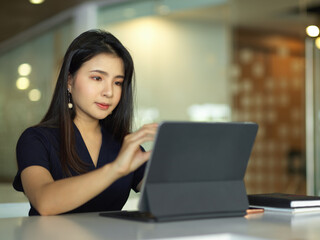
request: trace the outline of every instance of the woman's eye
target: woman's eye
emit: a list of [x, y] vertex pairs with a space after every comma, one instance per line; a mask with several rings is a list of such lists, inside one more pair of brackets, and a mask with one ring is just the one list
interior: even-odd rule
[[120, 86], [124, 85], [123, 84], [122, 82], [118, 81], [117, 82], [116, 80], [115, 85]]
[[92, 79], [99, 81], [101, 80], [101, 77], [97, 76], [93, 76], [95, 77], [92, 77]]

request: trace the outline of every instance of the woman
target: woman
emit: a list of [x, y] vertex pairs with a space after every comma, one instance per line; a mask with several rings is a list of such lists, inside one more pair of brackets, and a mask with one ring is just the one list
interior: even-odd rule
[[133, 108], [133, 98], [132, 81], [134, 68], [132, 59], [129, 53], [121, 43], [110, 33], [100, 30], [92, 30], [83, 33], [73, 41], [66, 52], [49, 109], [42, 121], [37, 125], [26, 130], [21, 136], [17, 144], [17, 153], [18, 171], [13, 184], [14, 188], [19, 191], [23, 191], [29, 199], [31, 207], [28, 215], [53, 215], [63, 213], [120, 210], [129, 196], [130, 188], [139, 192], [146, 162], [150, 156], [150, 152], [142, 152], [140, 145], [145, 142], [153, 140], [157, 128], [157, 124], [146, 125], [136, 132], [130, 134]]

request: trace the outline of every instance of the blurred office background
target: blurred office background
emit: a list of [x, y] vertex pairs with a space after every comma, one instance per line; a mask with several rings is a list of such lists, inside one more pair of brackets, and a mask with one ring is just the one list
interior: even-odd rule
[[134, 59], [136, 70], [136, 103], [135, 128], [149, 122], [168, 120], [217, 121], [256, 121], [260, 127], [245, 178], [247, 193], [281, 192], [320, 195], [320, 148], [319, 137], [320, 105], [319, 50], [317, 46], [317, 33], [312, 38], [306, 34], [306, 27], [310, 25], [320, 26], [320, 0], [122, 0], [89, 1], [81, 0], [47, 0], [35, 6], [27, 0], [14, 0], [1, 2], [0, 34], [0, 202], [26, 201], [21, 193], [14, 193], [10, 185], [16, 172], [15, 145], [22, 131], [29, 126], [38, 123], [48, 108], [62, 58], [72, 39], [83, 31], [93, 28], [102, 28], [116, 35], [130, 51]]

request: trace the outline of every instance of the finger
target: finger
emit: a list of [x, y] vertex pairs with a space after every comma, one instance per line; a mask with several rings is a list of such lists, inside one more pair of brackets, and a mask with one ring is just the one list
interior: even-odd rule
[[149, 135], [153, 137], [155, 136], [157, 131], [157, 127], [155, 126], [147, 126], [145, 125], [137, 131], [126, 136], [124, 140], [130, 141], [134, 141], [146, 135]]
[[156, 128], [160, 125], [157, 123], [150, 123], [149, 124], [145, 124], [141, 127], [147, 126], [145, 127], [156, 127]]
[[129, 151], [133, 154], [130, 155], [134, 154], [135, 151], [138, 151], [136, 150], [141, 148], [139, 147], [144, 143], [149, 142], [154, 140], [154, 136], [146, 135], [145, 136], [141, 136], [140, 138], [130, 141], [126, 142], [123, 146], [123, 151]]
[[141, 150], [140, 146], [144, 143], [146, 142], [153, 141], [155, 136], [145, 135], [137, 139], [133, 140], [127, 141], [122, 145], [121, 152], [122, 153], [128, 157], [130, 158], [134, 156], [137, 152], [141, 151]]
[[117, 158], [115, 162], [116, 170], [118, 172], [122, 175], [126, 175], [130, 172], [134, 171], [136, 169], [144, 163], [150, 158], [150, 151], [146, 152], [141, 151], [140, 147], [138, 148], [132, 148], [131, 150], [131, 146], [124, 149], [122, 149]]

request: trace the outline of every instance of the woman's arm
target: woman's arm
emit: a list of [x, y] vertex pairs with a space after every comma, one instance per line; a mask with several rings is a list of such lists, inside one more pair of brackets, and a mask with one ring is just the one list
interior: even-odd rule
[[43, 167], [39, 166], [30, 166], [23, 170], [21, 174], [21, 179], [25, 193], [31, 203], [41, 215], [53, 215], [63, 213], [74, 209], [82, 205], [99, 194], [117, 180], [135, 170], [150, 158], [150, 152], [142, 152], [140, 148], [141, 144], [148, 141], [152, 141], [156, 132], [157, 124], [150, 124], [144, 126], [138, 131], [126, 136], [118, 156], [115, 161], [100, 168], [85, 174], [56, 181], [54, 181], [49, 171]]
[[23, 170], [21, 174], [21, 178], [24, 190], [25, 193], [32, 205], [36, 208], [40, 215], [53, 215], [58, 214], [72, 210], [80, 206], [97, 195], [114, 182], [117, 178], [116, 174], [110, 170], [110, 163], [94, 171], [81, 175], [60, 180], [54, 181], [50, 173], [46, 168], [39, 166], [32, 166]]

